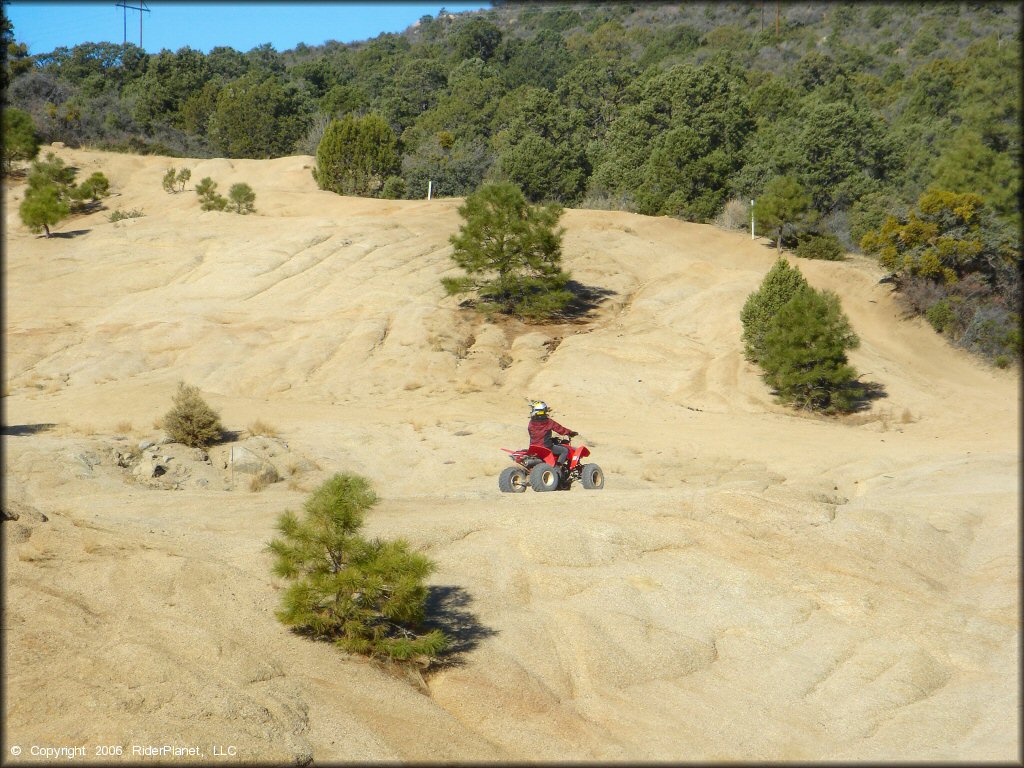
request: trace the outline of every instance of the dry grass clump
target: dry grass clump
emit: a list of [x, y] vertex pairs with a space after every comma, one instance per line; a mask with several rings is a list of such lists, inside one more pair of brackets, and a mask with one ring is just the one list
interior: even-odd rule
[[905, 424], [914, 423], [916, 420], [913, 415], [909, 408], [905, 408], [902, 413], [900, 419], [900, 423]]
[[115, 433], [126, 435], [132, 433], [133, 429], [132, 423], [125, 420], [122, 420], [115, 425], [114, 429]]
[[247, 426], [247, 430], [252, 436], [269, 437], [279, 437], [279, 432], [276, 427], [267, 423], [260, 419], [256, 419]]
[[714, 218], [714, 224], [720, 227], [731, 230], [742, 229], [747, 229], [750, 225], [750, 219], [749, 206], [746, 201], [739, 199], [734, 199], [727, 202], [720, 213]]
[[260, 492], [270, 484], [268, 479], [264, 473], [258, 473], [253, 475], [249, 482], [248, 487], [251, 492]]

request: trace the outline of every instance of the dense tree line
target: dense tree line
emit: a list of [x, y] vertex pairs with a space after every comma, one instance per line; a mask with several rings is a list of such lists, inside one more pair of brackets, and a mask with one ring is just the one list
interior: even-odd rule
[[[322, 138], [332, 141], [322, 186], [363, 195], [424, 197], [430, 181], [436, 196], [467, 196], [486, 182], [511, 181], [534, 203], [616, 208], [705, 222], [714, 220], [728, 203], [760, 198], [783, 178], [809, 202], [799, 216], [779, 225], [780, 245], [795, 246], [802, 236], [836, 238], [844, 250], [856, 250], [891, 217], [905, 220], [921, 195], [931, 189], [978, 196], [996, 223], [1014, 233], [1020, 228], [1020, 134], [1021, 6], [1009, 3], [673, 3], [500, 3], [489, 11], [424, 17], [407, 31], [353, 44], [332, 42], [278, 53], [268, 43], [245, 53], [221, 46], [205, 54], [188, 48], [149, 54], [130, 44], [90, 43], [30, 56], [5, 25], [4, 102], [30, 114], [41, 140], [180, 156], [274, 157], [299, 152], [316, 154]], [[336, 164], [351, 148], [339, 140], [342, 133], [365, 145], [370, 130], [388, 144], [384, 156], [350, 169]]]

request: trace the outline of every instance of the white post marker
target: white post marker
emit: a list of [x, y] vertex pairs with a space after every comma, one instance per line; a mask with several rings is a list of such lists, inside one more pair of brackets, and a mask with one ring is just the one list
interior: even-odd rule
[[430, 200], [432, 197], [432, 181], [428, 181], [428, 195], [427, 199]]
[[752, 198], [751, 203], [751, 239], [754, 240], [755, 238], [755, 231], [754, 208], [754, 201]]

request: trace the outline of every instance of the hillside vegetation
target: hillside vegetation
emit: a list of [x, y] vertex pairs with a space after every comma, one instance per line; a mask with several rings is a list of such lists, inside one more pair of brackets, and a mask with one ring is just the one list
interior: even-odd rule
[[[815, 291], [836, 291], [861, 344], [848, 351], [849, 365], [886, 391], [856, 414], [826, 420], [779, 405], [742, 349], [741, 309], [779, 258], [769, 242], [715, 226], [617, 211], [563, 210], [562, 267], [605, 298], [579, 322], [538, 325], [481, 318], [444, 293], [439, 277], [459, 275], [451, 256], [462, 200], [371, 200], [318, 189], [309, 155], [267, 160], [176, 159], [57, 147], [53, 153], [83, 178], [102, 171], [122, 208], [147, 214], [111, 222], [105, 210], [86, 212], [48, 239], [16, 223], [28, 184], [11, 184], [5, 199], [4, 463], [5, 559], [5, 726], [13, 744], [153, 745], [235, 745], [244, 764], [765, 761], [1014, 761], [1020, 750], [1019, 375], [989, 367], [941, 341], [923, 319], [901, 323], [884, 270], [870, 258], [792, 260]], [[304, 512], [336, 472], [364, 477], [379, 497], [344, 546], [403, 540], [437, 566], [410, 595], [424, 608], [424, 637], [435, 629], [452, 639], [440, 666], [400, 678], [303, 631], [305, 606], [290, 599], [292, 579], [271, 574], [284, 511]], [[604, 490], [502, 494], [497, 483], [511, 449], [524, 447], [530, 396], [544, 398], [608, 474]], [[406, 559], [385, 547], [326, 587], [355, 613], [349, 643], [396, 638], [373, 616], [386, 606], [360, 582], [372, 564]], [[171, 163], [228, 188], [244, 180], [260, 193], [253, 215], [202, 210], [193, 193], [169, 194], [160, 183]], [[221, 440], [202, 448], [163, 442], [179, 381], [196, 386], [223, 428]], [[344, 602], [352, 586], [370, 600]]]
[[[928, 189], [976, 195], [1014, 245], [1000, 257], [1012, 273], [1019, 262], [1020, 5], [1007, 3], [795, 4], [735, 3], [498, 3], [488, 11], [423, 17], [407, 31], [350, 44], [301, 45], [280, 53], [267, 43], [244, 53], [227, 47], [148, 54], [132, 44], [91, 43], [30, 55], [6, 22], [5, 101], [31, 115], [42, 141], [125, 151], [196, 157], [271, 158], [297, 153], [316, 154], [325, 133], [335, 143], [354, 119], [374, 121], [373, 147], [388, 146], [388, 160], [366, 163], [366, 149], [335, 173], [357, 181], [336, 184], [339, 193], [422, 199], [431, 181], [434, 196], [466, 196], [488, 180], [516, 183], [531, 202], [555, 202], [568, 207], [611, 208], [742, 227], [749, 225], [749, 204], [780, 177], [793, 179], [810, 203], [788, 235], [780, 228], [778, 238], [805, 254], [835, 258], [840, 249], [859, 251], [863, 237], [882, 228], [890, 217], [902, 222]], [[967, 291], [952, 338], [959, 342], [972, 324], [989, 323], [994, 329], [980, 345], [971, 331], [963, 345], [994, 357], [1015, 357], [1020, 352], [1018, 283], [983, 280], [982, 291]], [[940, 282], [906, 304], [911, 312], [926, 313], [950, 297], [950, 287]]]

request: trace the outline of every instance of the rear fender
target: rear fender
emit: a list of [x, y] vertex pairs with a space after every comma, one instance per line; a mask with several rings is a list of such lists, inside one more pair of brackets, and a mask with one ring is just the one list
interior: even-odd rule
[[555, 466], [555, 454], [544, 446], [532, 445], [526, 450], [526, 455], [533, 456], [538, 458], [552, 466]]

